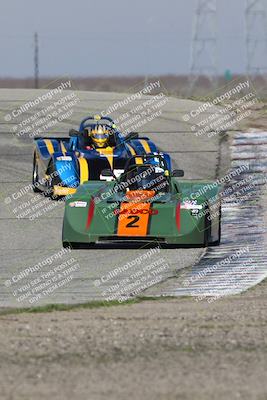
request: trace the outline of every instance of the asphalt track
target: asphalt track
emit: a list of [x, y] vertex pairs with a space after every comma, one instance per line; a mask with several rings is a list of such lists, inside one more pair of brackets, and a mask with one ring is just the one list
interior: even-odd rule
[[[131, 273], [133, 269], [110, 277], [107, 283], [99, 285], [99, 280], [118, 267], [135, 260], [149, 251], [145, 248], [117, 247], [108, 246], [87, 250], [75, 250], [50, 264], [45, 260], [61, 251], [61, 233], [64, 204], [60, 202], [53, 202], [27, 189], [31, 182], [33, 141], [28, 134], [16, 136], [13, 132], [18, 120], [5, 121], [5, 116], [26, 102], [46, 92], [46, 91], [0, 89], [0, 123], [1, 145], [0, 149], [1, 191], [1, 202], [0, 221], [1, 243], [0, 307], [20, 307], [41, 305], [49, 303], [80, 303], [95, 300], [104, 300], [103, 291], [108, 291], [112, 285], [117, 285]], [[183, 116], [200, 105], [196, 102], [170, 98], [163, 108], [160, 116], [145, 125], [141, 131], [148, 135], [163, 150], [171, 154], [175, 166], [185, 169], [185, 178], [204, 179], [214, 179], [218, 173], [219, 151], [219, 139], [216, 135], [211, 138], [206, 136], [197, 137], [190, 128], [190, 122], [183, 121]], [[77, 128], [79, 122], [85, 115], [97, 113], [105, 109], [115, 102], [126, 97], [124, 94], [87, 92], [76, 92], [79, 99], [70, 118], [59, 123], [48, 132], [49, 136], [67, 134], [70, 127]], [[176, 274], [178, 270], [191, 266], [201, 258], [205, 251], [201, 248], [161, 249], [159, 254], [151, 255], [149, 262], [154, 261], [160, 257], [164, 259], [168, 266], [159, 277], [163, 281]], [[70, 265], [75, 267], [62, 286], [38, 298], [30, 304], [28, 296], [23, 299], [29, 289], [35, 287], [34, 279], [43, 283], [50, 279], [49, 271], [60, 264], [71, 259]], [[18, 219], [19, 212], [33, 204], [41, 203], [46, 200], [51, 208], [32, 220], [26, 215]], [[43, 260], [45, 265], [36, 272], [31, 272], [27, 276], [18, 278], [19, 274], [26, 269], [36, 265]], [[142, 101], [136, 100], [116, 113], [112, 114], [114, 118], [118, 117], [121, 113], [131, 109]], [[19, 118], [19, 122], [37, 112], [38, 105]], [[36, 294], [42, 292], [36, 289]]]

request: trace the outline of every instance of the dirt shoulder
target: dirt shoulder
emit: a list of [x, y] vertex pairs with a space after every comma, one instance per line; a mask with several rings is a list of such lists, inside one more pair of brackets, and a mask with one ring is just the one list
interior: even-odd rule
[[2, 399], [106, 399], [223, 399], [227, 398], [266, 399], [267, 383], [265, 378], [267, 365], [267, 344], [266, 283], [261, 285], [245, 294], [217, 301], [210, 304], [205, 300], [199, 303], [190, 298], [151, 300], [129, 305], [35, 314], [6, 315], [0, 317], [1, 325], [0, 342]]

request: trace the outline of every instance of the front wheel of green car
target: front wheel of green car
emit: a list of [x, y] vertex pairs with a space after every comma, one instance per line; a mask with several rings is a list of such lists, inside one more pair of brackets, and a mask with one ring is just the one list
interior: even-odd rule
[[205, 217], [204, 234], [204, 247], [208, 247], [211, 235], [211, 223], [209, 219], [209, 214], [210, 216], [209, 210], [210, 209], [206, 208]]
[[219, 212], [219, 216], [218, 231], [218, 239], [209, 243], [210, 246], [219, 246], [221, 241], [221, 208], [220, 206]]
[[72, 242], [64, 242], [62, 243], [63, 247], [64, 248], [77, 249], [81, 248], [81, 244], [80, 243]]
[[74, 250], [77, 249], [85, 249], [94, 247], [95, 243], [93, 242], [87, 243], [69, 242], [64, 242], [63, 240], [62, 244], [63, 248], [70, 248]]

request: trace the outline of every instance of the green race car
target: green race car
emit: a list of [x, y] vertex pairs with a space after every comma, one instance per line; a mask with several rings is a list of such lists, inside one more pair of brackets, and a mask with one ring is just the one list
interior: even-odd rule
[[183, 245], [196, 246], [219, 245], [221, 234], [221, 212], [220, 195], [221, 187], [215, 182], [210, 182], [182, 180], [184, 174], [182, 170], [169, 171], [163, 156], [158, 155], [149, 155], [135, 156], [129, 159], [123, 174], [118, 180], [110, 169], [102, 171], [108, 181], [89, 181], [80, 186], [75, 194], [66, 199], [62, 238], [64, 247], [70, 246], [74, 248], [91, 246], [96, 243], [111, 242], [151, 242], [156, 241], [163, 244], [185, 246]]

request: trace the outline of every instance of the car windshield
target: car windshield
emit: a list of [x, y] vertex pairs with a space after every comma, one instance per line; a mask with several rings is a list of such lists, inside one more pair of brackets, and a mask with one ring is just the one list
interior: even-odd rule
[[165, 171], [163, 168], [152, 165], [143, 164], [139, 166], [134, 165], [126, 172], [122, 178], [122, 181], [128, 186], [126, 186], [128, 190], [151, 190], [157, 192], [155, 193], [163, 192], [165, 193], [169, 191], [168, 171]]

